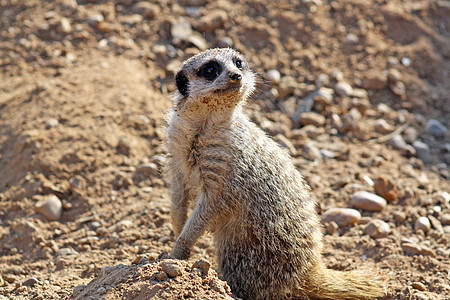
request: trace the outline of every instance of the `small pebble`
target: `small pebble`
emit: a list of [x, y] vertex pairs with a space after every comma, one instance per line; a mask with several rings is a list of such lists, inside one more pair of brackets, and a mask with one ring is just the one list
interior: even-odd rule
[[446, 225], [450, 225], [450, 214], [445, 214], [441, 216], [440, 219], [441, 224], [445, 226]]
[[207, 261], [202, 259], [197, 261], [193, 264], [191, 269], [196, 268], [197, 268], [201, 269], [203, 274], [206, 275], [207, 275], [211, 266], [211, 264]]
[[336, 232], [339, 226], [334, 221], [330, 221], [332, 222], [327, 223], [326, 230], [327, 234], [332, 235]]
[[389, 233], [390, 229], [389, 225], [385, 222], [381, 220], [375, 219], [376, 220], [371, 220], [364, 229], [364, 234], [368, 234], [371, 238], [376, 239], [382, 238], [386, 237]]
[[438, 219], [431, 215], [429, 215], [428, 218], [433, 228], [437, 231], [441, 233], [445, 232], [444, 231], [442, 225]]
[[162, 271], [162, 272], [157, 273], [155, 277], [156, 277], [157, 280], [162, 281], [166, 280], [168, 277], [167, 273], [166, 273]]
[[34, 197], [40, 200], [35, 204], [35, 210], [36, 212], [41, 214], [47, 218], [47, 219], [52, 221], [56, 220], [60, 218], [62, 214], [62, 203], [60, 199], [55, 195], [45, 195], [47, 196], [42, 196], [38, 197], [36, 196]]
[[422, 142], [418, 140], [417, 139], [414, 143], [413, 141], [413, 146], [416, 152], [417, 157], [423, 161], [425, 163], [427, 163], [430, 159], [430, 148], [427, 144]]
[[351, 200], [352, 205], [353, 205], [358, 208], [368, 211], [380, 211], [385, 207], [387, 203], [385, 199], [375, 194], [365, 191], [358, 191], [352, 195]]
[[307, 142], [304, 146], [302, 150], [301, 156], [306, 159], [311, 161], [320, 160], [322, 157], [319, 149], [311, 142]]
[[343, 81], [336, 83], [335, 87], [334, 88], [337, 94], [341, 96], [351, 96], [353, 92], [353, 89], [351, 85], [345, 82], [341, 82]]
[[54, 118], [51, 118], [46, 121], [46, 126], [45, 126], [47, 129], [52, 128], [58, 125], [59, 123], [59, 121], [58, 120]]
[[423, 283], [419, 282], [413, 282], [411, 285], [413, 288], [421, 291], [426, 291], [426, 287]]
[[419, 217], [415, 223], [414, 227], [415, 231], [421, 230], [425, 232], [426, 232], [431, 228], [431, 224], [429, 219], [426, 217]]
[[358, 223], [361, 218], [361, 214], [357, 210], [349, 208], [332, 208], [328, 210], [323, 214], [322, 218], [324, 222], [335, 222], [339, 226], [343, 226], [352, 225]]
[[279, 71], [274, 69], [272, 70], [270, 70], [266, 73], [265, 78], [266, 80], [276, 84], [280, 82], [281, 78], [281, 75]]
[[311, 125], [313, 125], [317, 127], [323, 126], [325, 124], [326, 120], [324, 116], [320, 114], [312, 112], [305, 112], [300, 115], [300, 122], [302, 126]]
[[401, 223], [406, 220], [406, 213], [402, 211], [397, 211], [393, 213], [394, 220], [398, 223]]
[[444, 136], [447, 130], [447, 129], [443, 124], [436, 120], [432, 119], [429, 119], [426, 125], [426, 131], [430, 134], [436, 137], [439, 137]]
[[407, 144], [406, 143], [402, 137], [403, 136], [398, 135], [394, 135], [390, 140], [389, 143], [392, 147], [398, 150], [404, 150], [407, 148]]
[[389, 81], [393, 82], [394, 83], [401, 80], [402, 78], [401, 73], [396, 69], [389, 69], [387, 76], [388, 76]]
[[404, 140], [409, 143], [411, 144], [415, 141], [416, 141], [418, 134], [416, 129], [412, 127], [408, 127], [403, 133]]
[[395, 128], [386, 121], [387, 120], [381, 119], [377, 119], [375, 122], [374, 127], [376, 131], [380, 133], [385, 134], [392, 132], [394, 129]]
[[386, 87], [387, 85], [387, 76], [382, 73], [378, 73], [376, 74], [372, 74], [368, 77], [363, 79], [362, 82], [362, 87], [365, 89], [382, 89]]
[[142, 1], [134, 4], [132, 8], [132, 11], [137, 14], [141, 15], [145, 18], [153, 18], [159, 15], [161, 11], [160, 7], [158, 5], [150, 3], [151, 2]]
[[296, 156], [297, 154], [297, 150], [290, 140], [283, 135], [281, 134], [277, 134], [273, 139], [282, 147], [288, 150], [291, 156]]
[[234, 43], [232, 38], [227, 36], [222, 38], [218, 41], [218, 46], [223, 48], [232, 47], [233, 47]]
[[409, 67], [411, 64], [411, 59], [407, 57], [405, 57], [401, 59], [401, 62], [404, 66]]
[[30, 278], [26, 280], [21, 284], [24, 286], [28, 286], [33, 287], [34, 285], [39, 283], [39, 280], [33, 277]]
[[375, 181], [374, 188], [376, 193], [388, 201], [391, 202], [397, 201], [399, 197], [399, 193], [397, 187], [387, 178], [383, 176], [379, 176]]
[[352, 33], [350, 33], [346, 35], [346, 41], [350, 43], [358, 43], [359, 41], [359, 40], [358, 36]]
[[146, 174], [155, 176], [158, 175], [158, 166], [154, 163], [150, 163], [152, 162], [148, 163], [142, 164], [136, 167], [136, 172], [139, 173], [144, 173]]
[[162, 269], [169, 277], [174, 278], [182, 274], [182, 272], [181, 268], [176, 262], [168, 261], [164, 261], [162, 262], [161, 263], [161, 267]]
[[402, 245], [401, 246], [404, 252], [409, 255], [425, 255], [435, 257], [435, 253], [429, 248], [425, 246], [409, 243], [402, 243]]
[[331, 73], [331, 76], [334, 80], [338, 81], [338, 82], [343, 80], [344, 76], [343, 72], [339, 70], [336, 70]]

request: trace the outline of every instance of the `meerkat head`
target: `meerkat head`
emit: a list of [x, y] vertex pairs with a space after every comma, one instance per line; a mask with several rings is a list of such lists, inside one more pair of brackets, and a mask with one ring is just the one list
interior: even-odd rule
[[229, 108], [233, 108], [239, 103], [246, 100], [254, 90], [255, 82], [255, 76], [249, 67], [244, 57], [238, 51], [228, 48], [217, 48], [208, 50], [198, 54], [185, 61], [181, 67], [175, 78], [177, 89], [174, 99], [177, 107], [193, 110], [207, 111], [217, 111]]

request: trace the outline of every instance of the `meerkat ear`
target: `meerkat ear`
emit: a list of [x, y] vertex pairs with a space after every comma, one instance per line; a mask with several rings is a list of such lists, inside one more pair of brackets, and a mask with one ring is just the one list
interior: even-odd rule
[[175, 81], [176, 81], [176, 85], [179, 91], [184, 97], [188, 96], [188, 85], [189, 81], [182, 70], [176, 74]]

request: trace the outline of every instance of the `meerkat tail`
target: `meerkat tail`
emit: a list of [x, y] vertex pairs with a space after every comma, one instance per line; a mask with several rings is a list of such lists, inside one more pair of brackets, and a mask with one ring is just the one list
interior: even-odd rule
[[373, 272], [363, 271], [365, 269], [349, 271], [339, 271], [325, 268], [324, 266], [320, 266], [315, 270], [308, 274], [308, 279], [301, 293], [308, 298], [313, 299], [354, 300], [375, 299], [384, 295], [385, 291], [384, 284], [386, 279], [381, 275], [374, 275]]

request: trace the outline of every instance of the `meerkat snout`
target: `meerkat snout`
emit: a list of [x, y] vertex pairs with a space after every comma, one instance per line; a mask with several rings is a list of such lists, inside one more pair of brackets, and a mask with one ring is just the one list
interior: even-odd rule
[[229, 75], [229, 78], [230, 82], [237, 83], [235, 82], [240, 82], [242, 79], [242, 75], [239, 73], [235, 72], [231, 72]]

